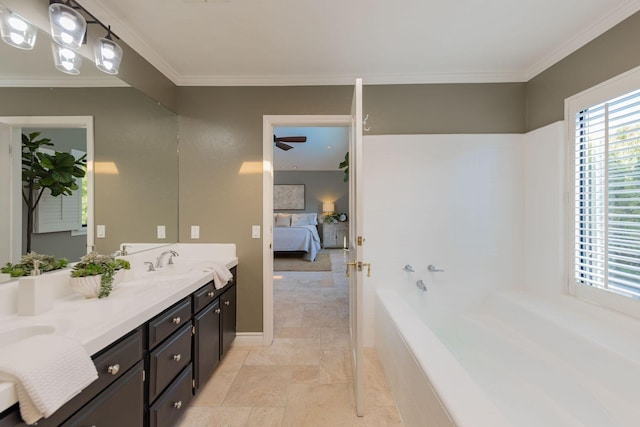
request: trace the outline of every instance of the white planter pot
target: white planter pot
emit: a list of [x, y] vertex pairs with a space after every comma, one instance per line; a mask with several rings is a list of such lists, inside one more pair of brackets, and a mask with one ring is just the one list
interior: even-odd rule
[[[75, 291], [81, 294], [86, 298], [97, 298], [100, 292], [102, 274], [97, 276], [77, 277], [70, 278], [70, 287]], [[112, 286], [113, 290], [115, 290], [116, 286], [121, 282], [124, 276], [124, 270], [118, 270], [114, 275]]]

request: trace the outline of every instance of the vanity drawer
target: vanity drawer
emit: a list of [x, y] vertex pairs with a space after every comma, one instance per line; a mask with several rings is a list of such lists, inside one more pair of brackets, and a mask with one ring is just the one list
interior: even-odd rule
[[189, 322], [157, 348], [149, 354], [150, 371], [149, 392], [149, 401], [152, 402], [185, 366], [189, 365], [191, 361], [192, 345], [192, 331], [191, 322]]
[[148, 323], [149, 349], [153, 349], [158, 344], [172, 333], [190, 320], [191, 316], [191, 298], [188, 297], [157, 316]]
[[184, 412], [188, 406], [192, 398], [192, 370], [190, 364], [180, 375], [176, 380], [149, 409], [150, 427], [170, 427], [174, 425]]
[[198, 313], [210, 303], [214, 301], [216, 297], [221, 293], [215, 289], [213, 281], [207, 284], [193, 294], [193, 305], [194, 313]]

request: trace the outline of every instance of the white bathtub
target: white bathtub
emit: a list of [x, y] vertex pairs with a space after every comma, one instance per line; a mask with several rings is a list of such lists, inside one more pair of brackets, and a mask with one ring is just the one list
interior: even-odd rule
[[[640, 321], [570, 297], [545, 298], [522, 291], [495, 291], [480, 304], [455, 317], [444, 320], [426, 310], [440, 295], [431, 292], [423, 293], [419, 291], [404, 295], [388, 290], [378, 290], [376, 307], [376, 348], [390, 382], [391, 388], [406, 426], [431, 426], [488, 427], [505, 426], [528, 427], [553, 426], [635, 427], [640, 425]], [[411, 309], [420, 307], [422, 302], [424, 316]], [[448, 306], [444, 300], [439, 306]]]

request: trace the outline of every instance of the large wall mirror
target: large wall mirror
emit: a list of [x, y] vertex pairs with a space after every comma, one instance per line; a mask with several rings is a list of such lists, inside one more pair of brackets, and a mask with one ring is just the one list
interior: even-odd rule
[[[31, 250], [69, 258], [73, 261], [88, 248], [103, 253], [113, 253], [123, 241], [166, 244], [178, 241], [178, 198], [177, 115], [150, 98], [112, 76], [99, 72], [90, 60], [85, 59], [79, 76], [68, 76], [54, 68], [49, 35], [40, 30], [35, 49], [30, 51], [17, 49], [0, 42], [0, 172], [0, 216], [0, 264], [17, 261], [24, 252], [23, 206], [16, 206], [20, 197], [16, 181], [21, 181], [17, 160], [20, 155], [15, 140], [23, 132], [40, 131], [61, 149], [74, 149], [68, 145], [78, 132], [86, 137], [86, 151], [94, 157], [87, 181], [89, 203], [86, 234], [65, 232], [65, 238], [44, 232], [38, 233]], [[105, 237], [94, 236], [97, 224], [105, 227]], [[158, 226], [164, 226], [165, 238], [159, 237]], [[85, 247], [78, 250], [78, 237], [85, 240], [79, 245]]]

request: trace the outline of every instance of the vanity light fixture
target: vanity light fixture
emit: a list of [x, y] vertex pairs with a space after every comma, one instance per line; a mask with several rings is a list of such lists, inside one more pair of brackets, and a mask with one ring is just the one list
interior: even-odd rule
[[63, 4], [60, 0], [51, 0], [49, 7], [49, 18], [52, 38], [60, 45], [77, 51], [81, 46], [85, 38], [87, 22], [81, 13], [69, 5], [69, 1]]
[[68, 47], [60, 45], [54, 42], [51, 42], [55, 66], [58, 70], [67, 74], [76, 75], [80, 74], [80, 68], [82, 61], [81, 55]]
[[37, 32], [37, 28], [28, 21], [0, 4], [0, 34], [3, 41], [8, 44], [14, 47], [27, 50], [33, 49], [36, 41]]
[[99, 39], [95, 42], [94, 49], [95, 63], [98, 69], [108, 74], [112, 74], [113, 75], [118, 74], [120, 64], [122, 57], [122, 48], [112, 40], [111, 36], [110, 25], [109, 27], [107, 36]]

